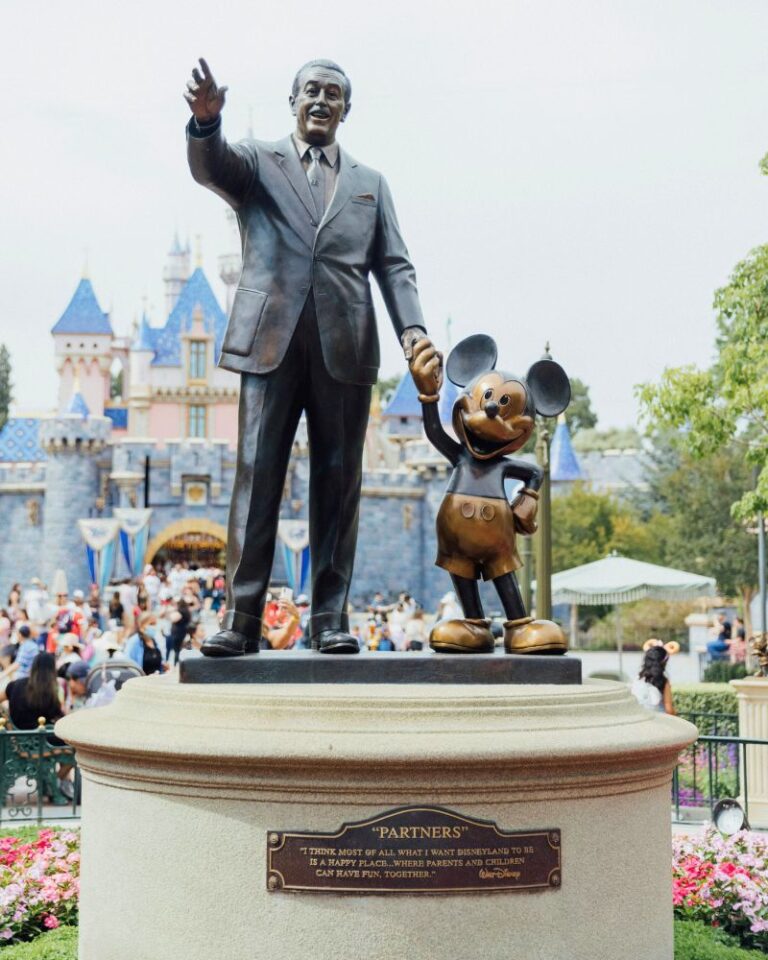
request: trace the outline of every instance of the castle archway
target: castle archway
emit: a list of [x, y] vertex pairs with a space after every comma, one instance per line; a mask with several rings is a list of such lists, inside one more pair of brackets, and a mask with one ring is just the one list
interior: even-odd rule
[[151, 539], [147, 548], [146, 563], [164, 564], [187, 563], [191, 567], [224, 567], [227, 531], [225, 526], [205, 518], [184, 518], [168, 525]]

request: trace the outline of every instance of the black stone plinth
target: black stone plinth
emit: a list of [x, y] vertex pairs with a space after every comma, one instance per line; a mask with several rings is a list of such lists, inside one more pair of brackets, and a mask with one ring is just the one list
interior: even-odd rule
[[454, 655], [431, 653], [364, 652], [357, 655], [334, 655], [303, 650], [299, 651], [268, 651], [231, 658], [215, 658], [203, 657], [183, 660], [180, 665], [181, 683], [200, 684], [225, 683], [261, 684], [270, 683], [364, 683], [509, 684], [581, 684], [581, 660], [565, 656], [533, 656], [494, 654], [460, 654]]

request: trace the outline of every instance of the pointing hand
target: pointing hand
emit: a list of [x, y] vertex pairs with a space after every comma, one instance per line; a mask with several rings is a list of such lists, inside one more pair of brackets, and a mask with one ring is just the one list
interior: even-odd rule
[[196, 66], [192, 71], [192, 77], [187, 83], [187, 88], [183, 94], [196, 120], [203, 123], [210, 122], [218, 118], [225, 103], [225, 98], [228, 87], [218, 87], [204, 58], [199, 58], [200, 71]]

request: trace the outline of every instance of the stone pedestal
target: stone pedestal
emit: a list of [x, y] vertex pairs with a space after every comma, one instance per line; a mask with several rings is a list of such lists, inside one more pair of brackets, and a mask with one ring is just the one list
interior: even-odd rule
[[[746, 766], [742, 763], [741, 769], [740, 800], [744, 802], [745, 794], [748, 799], [749, 821], [752, 827], [768, 828], [768, 744], [766, 745], [753, 745], [745, 747], [746, 757]], [[768, 741], [768, 678], [749, 677], [741, 680], [734, 680], [730, 682], [737, 692], [739, 707], [739, 734], [741, 738]]]
[[[594, 680], [578, 686], [342, 685], [193, 685], [152, 677], [129, 681], [111, 707], [72, 714], [56, 730], [76, 747], [84, 778], [80, 960], [134, 960], [146, 958], [312, 960], [511, 960], [673, 960], [670, 854], [670, 782], [678, 752], [695, 738], [695, 727], [681, 720], [640, 709], [623, 684]], [[345, 822], [358, 821], [404, 805], [440, 805], [469, 817], [494, 821], [503, 831], [561, 830], [562, 885], [536, 892], [351, 894], [267, 890], [267, 839], [270, 831], [335, 832]]]

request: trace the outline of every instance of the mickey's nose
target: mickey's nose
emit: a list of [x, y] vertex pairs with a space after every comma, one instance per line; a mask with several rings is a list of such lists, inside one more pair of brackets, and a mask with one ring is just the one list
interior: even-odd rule
[[492, 419], [496, 417], [498, 413], [499, 409], [498, 404], [494, 401], [490, 401], [484, 405], [484, 410], [488, 417]]

